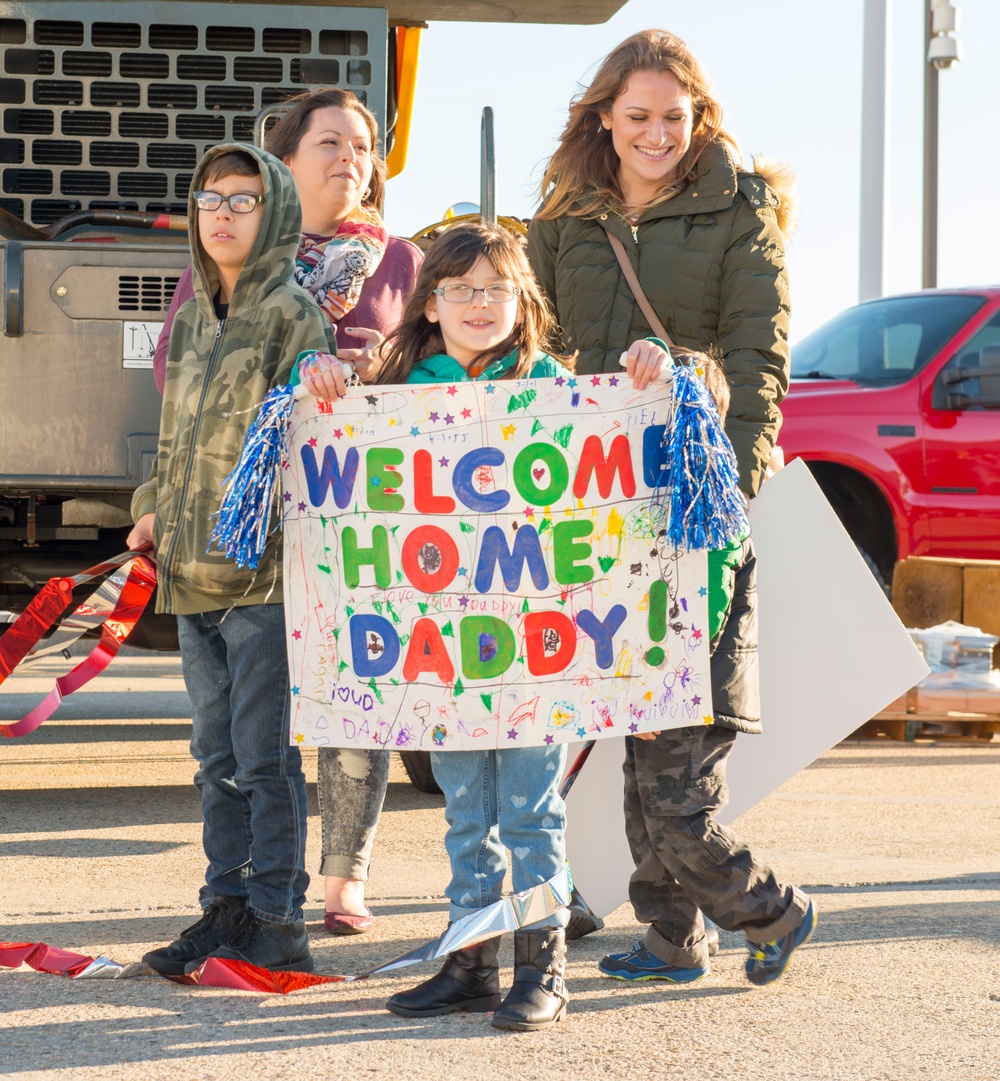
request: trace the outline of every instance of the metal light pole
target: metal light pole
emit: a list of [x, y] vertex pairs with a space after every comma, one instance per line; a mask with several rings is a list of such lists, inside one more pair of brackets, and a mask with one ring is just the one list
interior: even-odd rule
[[956, 36], [960, 26], [960, 10], [948, 0], [930, 0], [925, 16], [923, 198], [922, 288], [935, 288], [937, 284], [938, 214], [938, 119], [939, 109], [938, 72], [951, 66], [962, 59], [962, 43]]
[[863, 301], [883, 295], [885, 286], [887, 223], [886, 205], [889, 156], [889, 97], [891, 0], [865, 0], [863, 50], [861, 150], [861, 193], [859, 247], [859, 299]]

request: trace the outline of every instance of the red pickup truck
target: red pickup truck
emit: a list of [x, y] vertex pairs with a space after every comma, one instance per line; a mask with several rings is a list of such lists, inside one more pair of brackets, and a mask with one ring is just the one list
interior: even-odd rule
[[890, 581], [894, 561], [912, 556], [1000, 559], [1000, 287], [926, 291], [870, 301], [845, 311], [792, 348], [791, 389], [781, 408], [784, 416], [779, 442], [787, 460], [804, 459], [868, 563], [883, 583]]

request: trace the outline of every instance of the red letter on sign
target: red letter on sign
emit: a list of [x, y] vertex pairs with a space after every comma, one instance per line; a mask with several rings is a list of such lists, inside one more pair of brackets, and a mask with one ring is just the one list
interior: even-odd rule
[[415, 682], [423, 672], [433, 672], [444, 686], [454, 682], [454, 667], [448, 654], [439, 628], [433, 620], [427, 617], [416, 620], [408, 646], [402, 672], [404, 679], [409, 682]]
[[431, 454], [427, 449], [419, 449], [414, 453], [413, 462], [414, 506], [418, 512], [426, 514], [447, 514], [454, 511], [456, 504], [453, 497], [433, 494], [433, 483], [432, 474], [433, 464]]
[[615, 437], [611, 444], [607, 458], [605, 458], [600, 437], [594, 434], [587, 437], [582, 448], [572, 493], [578, 498], [584, 498], [587, 494], [592, 473], [596, 472], [598, 488], [601, 498], [608, 499], [611, 493], [615, 472], [619, 475], [621, 489], [623, 497], [630, 498], [637, 492], [628, 437], [623, 434]]
[[525, 637], [525, 653], [528, 669], [532, 675], [539, 676], [561, 672], [569, 665], [575, 653], [577, 634], [572, 620], [562, 612], [530, 612], [524, 617], [523, 630]]
[[403, 571], [410, 583], [423, 593], [437, 593], [448, 587], [455, 577], [459, 564], [459, 553], [454, 539], [441, 528], [433, 525], [424, 525], [416, 528], [408, 535], [402, 546], [401, 557]]

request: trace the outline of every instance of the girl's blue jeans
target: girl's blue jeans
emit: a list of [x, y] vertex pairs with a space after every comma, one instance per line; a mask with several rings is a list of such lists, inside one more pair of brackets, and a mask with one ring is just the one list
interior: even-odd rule
[[282, 603], [239, 607], [177, 617], [184, 678], [193, 707], [192, 753], [199, 765], [194, 781], [202, 794], [203, 843], [208, 865], [200, 899], [203, 908], [225, 896], [246, 897], [253, 914], [268, 922], [290, 923], [300, 919], [309, 878], [304, 868], [307, 808], [305, 784], [298, 747], [289, 746], [289, 687]]
[[[451, 922], [500, 900], [507, 863], [505, 847], [510, 850], [513, 891], [522, 892], [551, 878], [565, 868], [565, 807], [558, 790], [566, 763], [565, 745], [482, 751], [431, 752], [433, 773], [446, 798], [447, 833], [445, 843], [453, 874], [446, 892], [450, 902]], [[569, 918], [564, 908], [546, 922], [550, 926], [565, 926]]]

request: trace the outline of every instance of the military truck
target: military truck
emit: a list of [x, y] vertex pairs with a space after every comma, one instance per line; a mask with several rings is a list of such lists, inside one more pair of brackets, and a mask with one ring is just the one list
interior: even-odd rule
[[[434, 20], [595, 24], [609, 18], [624, 0], [505, 0], [392, 0], [341, 7], [315, 2], [191, 0], [0, 0], [0, 274], [3, 282], [0, 348], [0, 614], [18, 612], [49, 577], [71, 575], [125, 548], [131, 491], [147, 477], [157, 444], [160, 402], [152, 377], [153, 350], [180, 273], [188, 262], [186, 200], [194, 166], [207, 147], [226, 141], [258, 143], [285, 98], [317, 85], [350, 87], [379, 119], [390, 177], [405, 166], [421, 29]], [[129, 641], [154, 648], [177, 648], [174, 620], [147, 614]]]

